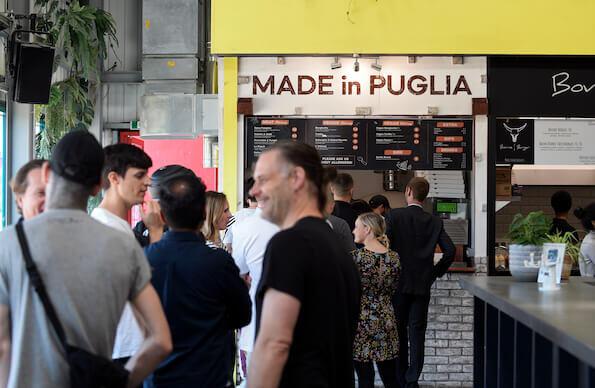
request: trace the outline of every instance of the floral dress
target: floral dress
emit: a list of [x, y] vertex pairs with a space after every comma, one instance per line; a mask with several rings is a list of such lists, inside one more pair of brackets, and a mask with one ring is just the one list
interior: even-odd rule
[[392, 303], [392, 298], [397, 287], [401, 266], [398, 254], [390, 250], [386, 253], [378, 253], [362, 248], [351, 252], [358, 267], [361, 279], [361, 291], [360, 314], [354, 344], [354, 360], [363, 362], [392, 360], [398, 356], [399, 348], [396, 318]]

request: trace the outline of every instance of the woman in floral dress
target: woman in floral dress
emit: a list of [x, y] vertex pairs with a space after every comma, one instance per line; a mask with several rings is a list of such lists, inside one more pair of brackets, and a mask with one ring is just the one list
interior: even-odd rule
[[385, 233], [385, 222], [382, 217], [374, 213], [364, 213], [357, 218], [354, 231], [355, 241], [365, 246], [352, 252], [353, 257], [358, 267], [361, 279], [361, 292], [360, 315], [354, 345], [354, 363], [360, 388], [374, 388], [374, 362], [378, 369], [383, 383], [386, 388], [392, 388], [397, 387], [396, 360], [399, 350], [399, 346], [395, 313], [391, 300], [396, 289], [400, 271], [400, 261], [397, 253], [388, 248], [388, 239]]

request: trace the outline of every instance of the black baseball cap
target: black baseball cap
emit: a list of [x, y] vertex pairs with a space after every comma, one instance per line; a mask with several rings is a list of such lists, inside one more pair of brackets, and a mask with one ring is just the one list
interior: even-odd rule
[[76, 130], [66, 134], [58, 143], [54, 148], [50, 162], [51, 170], [58, 175], [72, 182], [91, 187], [100, 184], [101, 178], [101, 174], [104, 162], [104, 153], [102, 147], [94, 136], [85, 130]]
[[159, 192], [162, 185], [169, 180], [175, 178], [183, 176], [191, 176], [196, 177], [195, 173], [191, 170], [183, 166], [179, 165], [168, 165], [155, 170], [151, 176], [151, 182], [150, 191], [152, 199], [159, 199]]

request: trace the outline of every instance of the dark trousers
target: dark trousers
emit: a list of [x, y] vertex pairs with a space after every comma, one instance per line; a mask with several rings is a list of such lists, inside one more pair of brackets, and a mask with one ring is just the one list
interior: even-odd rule
[[[355, 370], [358, 377], [358, 388], [374, 388], [375, 372], [373, 362], [366, 362], [354, 361]], [[396, 359], [391, 360], [381, 361], [376, 363], [380, 376], [385, 388], [398, 388], [396, 369]]]
[[427, 320], [430, 295], [418, 295], [397, 293], [393, 301], [396, 314], [398, 335], [399, 335], [400, 350], [397, 362], [397, 375], [399, 383], [402, 388], [413, 388], [418, 387], [418, 380], [423, 368], [424, 362], [425, 335], [427, 324]]

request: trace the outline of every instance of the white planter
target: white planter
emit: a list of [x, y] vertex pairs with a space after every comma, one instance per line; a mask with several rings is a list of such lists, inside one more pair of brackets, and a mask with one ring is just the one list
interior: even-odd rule
[[538, 277], [540, 262], [541, 262], [542, 246], [530, 245], [521, 245], [513, 244], [509, 246], [509, 265], [511, 274], [516, 281], [536, 282]]

